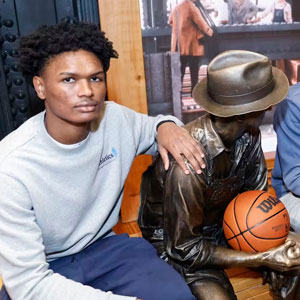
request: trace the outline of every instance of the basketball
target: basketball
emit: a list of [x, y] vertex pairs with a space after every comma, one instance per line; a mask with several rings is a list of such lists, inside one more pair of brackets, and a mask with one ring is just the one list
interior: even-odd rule
[[230, 202], [225, 211], [223, 221], [224, 234], [229, 244], [234, 249], [249, 252], [263, 252], [273, 247], [278, 246], [284, 243], [289, 233], [290, 225], [289, 215], [283, 203], [277, 198], [265, 191], [254, 190], [242, 193], [238, 195]]

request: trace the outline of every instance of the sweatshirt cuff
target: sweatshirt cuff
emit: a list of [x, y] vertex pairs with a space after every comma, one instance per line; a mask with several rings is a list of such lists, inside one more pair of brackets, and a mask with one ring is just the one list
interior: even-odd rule
[[155, 135], [155, 141], [157, 141], [158, 129], [158, 127], [162, 124], [166, 122], [172, 122], [176, 124], [176, 125], [180, 127], [184, 125], [180, 120], [175, 117], [170, 115], [166, 116], [163, 116], [161, 114], [155, 124], [155, 130], [156, 128]]
[[174, 121], [170, 120], [166, 120], [159, 122], [156, 126], [156, 131], [158, 131], [159, 126], [163, 124], [164, 123], [171, 122], [175, 124], [176, 124]]
[[168, 122], [172, 122], [176, 124], [176, 125], [181, 127], [182, 125], [183, 127], [183, 123], [180, 120], [173, 116], [164, 116], [160, 117], [158, 121], [156, 123], [156, 136], [157, 134], [158, 127], [164, 123]]

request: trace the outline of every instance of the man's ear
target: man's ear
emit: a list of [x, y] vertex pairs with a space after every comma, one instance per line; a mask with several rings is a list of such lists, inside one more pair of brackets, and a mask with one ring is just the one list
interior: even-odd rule
[[34, 76], [33, 79], [33, 85], [35, 90], [37, 94], [40, 99], [45, 100], [46, 97], [45, 92], [45, 85], [44, 81], [41, 77], [37, 76]]

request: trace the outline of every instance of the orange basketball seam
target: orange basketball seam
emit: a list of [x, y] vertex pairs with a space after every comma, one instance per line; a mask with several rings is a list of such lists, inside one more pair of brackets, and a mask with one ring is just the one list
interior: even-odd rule
[[262, 192], [262, 193], [256, 197], [256, 198], [253, 202], [248, 211], [246, 217], [246, 221], [248, 218], [248, 216], [252, 208], [255, 204], [258, 199], [264, 194], [267, 192], [263, 191]]
[[[283, 236], [278, 238], [262, 238], [258, 236], [257, 236], [251, 232], [252, 229], [259, 225], [260, 225], [266, 221], [270, 218], [276, 215], [282, 211], [282, 210], [273, 215], [250, 228], [248, 226], [248, 217], [251, 210], [257, 201], [263, 194], [267, 193], [268, 192], [264, 191], [259, 195], [258, 195], [256, 199], [254, 200], [252, 205], [250, 207], [247, 213], [246, 218], [246, 224], [247, 230], [245, 232], [247, 231], [253, 236], [260, 239], [265, 240], [278, 240], [283, 238], [287, 236]], [[283, 211], [285, 209], [284, 207]]]
[[[263, 192], [259, 194], [253, 202], [253, 203], [250, 207], [250, 208], [247, 213], [246, 217], [246, 221], [247, 223], [249, 213], [256, 202], [262, 195], [266, 193], [266, 191], [261, 191]], [[256, 252], [258, 252], [258, 250], [252, 246], [244, 236], [243, 234], [243, 237], [246, 241], [249, 246]], [[248, 231], [251, 234], [250, 230], [247, 225], [247, 224], [246, 222], [247, 230], [244, 232]]]
[[[253, 252], [263, 251], [264, 248], [269, 247], [275, 247], [278, 243], [282, 244], [288, 235], [289, 222], [286, 208], [279, 201], [275, 201], [274, 197], [271, 197], [269, 193], [265, 191], [260, 191], [256, 190], [255, 193], [251, 193], [243, 195], [243, 193], [238, 194], [227, 207], [228, 212], [225, 212], [223, 220], [224, 234], [225, 232], [227, 241], [234, 249]], [[265, 212], [267, 214], [262, 214], [262, 212], [257, 210], [256, 206]], [[265, 205], [264, 209], [259, 206]]]
[[248, 226], [248, 219], [246, 219], [246, 221], [247, 229], [251, 235], [257, 238], [265, 240], [272, 240], [281, 239], [287, 236], [287, 235], [279, 237], [268, 238], [264, 238], [257, 236], [253, 233], [252, 234], [251, 230], [260, 225], [271, 218], [272, 218], [283, 211], [287, 209], [284, 206], [284, 208], [271, 216], [263, 220], [250, 228]]
[[[224, 219], [223, 221], [233, 234], [235, 234], [235, 233], [232, 229], [227, 223]], [[237, 242], [239, 247], [239, 250], [241, 250], [241, 246], [239, 241], [240, 240], [236, 239]], [[236, 238], [237, 235], [235, 235], [231, 238], [227, 239], [227, 241], [232, 240], [230, 239]]]
[[[248, 227], [248, 225], [247, 225], [247, 229], [243, 231], [241, 231], [237, 234], [233, 233], [235, 232], [232, 230], [231, 230], [233, 234], [235, 234], [233, 237], [227, 239], [228, 241], [234, 238], [240, 236], [238, 235], [242, 235], [247, 232], [248, 232], [253, 236], [260, 239], [266, 239], [264, 240], [271, 239], [269, 240], [281, 239], [286, 236], [282, 236], [277, 238], [276, 237], [272, 238], [263, 238], [259, 236], [257, 236], [250, 231], [259, 225], [260, 225], [264, 222], [276, 215], [285, 210], [285, 208], [284, 208], [275, 214], [251, 227]], [[231, 229], [229, 225], [224, 221], [225, 224]]]
[[[259, 239], [264, 240], [276, 240], [281, 239], [287, 236], [288, 234], [284, 236], [271, 238], [265, 238], [254, 235], [250, 230], [254, 228], [252, 226], [252, 228], [244, 230], [244, 231], [239, 233], [235, 235], [230, 238], [227, 239], [227, 241], [229, 241], [241, 235], [243, 236], [245, 240], [249, 244], [245, 237], [244, 237], [244, 233], [248, 232], [253, 236]], [[251, 244], [250, 246], [252, 247]]]
[[[239, 223], [236, 217], [236, 200], [238, 196], [238, 194], [234, 200], [233, 209], [233, 210], [235, 221], [238, 228], [240, 232], [238, 235], [235, 236], [237, 236], [241, 235], [245, 241], [249, 246], [251, 248], [255, 251], [258, 252], [248, 241], [243, 234], [239, 225]], [[240, 248], [241, 250], [241, 247]]]

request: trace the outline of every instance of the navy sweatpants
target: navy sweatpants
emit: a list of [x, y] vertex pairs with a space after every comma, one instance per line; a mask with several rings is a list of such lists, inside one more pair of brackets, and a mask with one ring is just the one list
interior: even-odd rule
[[[116, 294], [127, 296], [133, 296], [146, 300], [195, 300], [189, 288], [181, 277], [175, 270], [156, 255], [156, 251], [152, 245], [142, 238], [129, 238], [127, 234], [122, 234], [105, 238], [97, 241], [79, 253], [58, 259], [50, 263], [50, 269], [68, 278], [86, 285], [105, 291], [111, 291]], [[11, 300], [3, 287], [0, 294], [0, 300]]]

